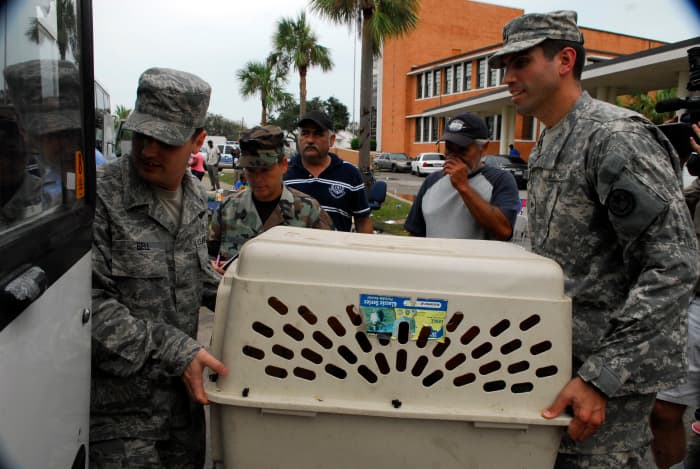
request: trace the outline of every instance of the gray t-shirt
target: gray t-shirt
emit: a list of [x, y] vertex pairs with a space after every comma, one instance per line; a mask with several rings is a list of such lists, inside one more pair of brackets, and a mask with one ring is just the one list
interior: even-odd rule
[[[487, 233], [477, 222], [452, 184], [449, 176], [445, 176], [442, 172], [435, 172], [428, 176], [421, 187], [412, 206], [404, 226], [410, 233], [416, 236], [462, 239], [489, 239]], [[516, 181], [510, 173], [490, 166], [486, 166], [469, 176], [469, 184], [484, 200], [500, 209], [513, 227], [520, 208], [520, 203]]]

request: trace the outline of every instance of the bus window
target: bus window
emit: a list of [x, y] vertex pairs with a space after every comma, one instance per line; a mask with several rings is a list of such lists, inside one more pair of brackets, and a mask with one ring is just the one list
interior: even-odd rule
[[[12, 187], [3, 187], [4, 198], [2, 224], [6, 229], [35, 216], [45, 215], [59, 209], [69, 209], [80, 203], [84, 203], [85, 165], [82, 141], [82, 129], [80, 108], [81, 88], [79, 72], [75, 64], [64, 60], [46, 59], [35, 59], [4, 66], [3, 71], [7, 91], [3, 105], [19, 130], [18, 134], [23, 141], [18, 146], [23, 153], [18, 160], [26, 162], [37, 161], [39, 176], [26, 172], [10, 181], [15, 184], [15, 194], [11, 195]], [[29, 201], [29, 211], [5, 210], [5, 205], [10, 204], [10, 208], [21, 204], [24, 200]]]

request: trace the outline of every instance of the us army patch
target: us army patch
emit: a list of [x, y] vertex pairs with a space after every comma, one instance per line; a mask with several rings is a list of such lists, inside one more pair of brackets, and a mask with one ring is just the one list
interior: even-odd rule
[[629, 191], [622, 189], [615, 189], [609, 195], [607, 204], [610, 212], [615, 216], [620, 217], [624, 217], [632, 213], [636, 206], [635, 196]]

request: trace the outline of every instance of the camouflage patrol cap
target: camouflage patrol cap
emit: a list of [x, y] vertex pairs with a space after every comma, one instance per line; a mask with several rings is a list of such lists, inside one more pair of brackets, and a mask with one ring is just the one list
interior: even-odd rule
[[5, 68], [4, 72], [9, 96], [16, 109], [19, 121], [21, 127], [36, 135], [43, 135], [61, 131], [81, 129], [81, 117], [80, 108], [81, 88], [79, 71], [74, 63], [63, 60], [43, 59], [23, 62], [11, 65]]
[[584, 44], [583, 35], [577, 26], [577, 13], [573, 11], [556, 11], [544, 14], [538, 13], [526, 14], [511, 21], [503, 27], [503, 39], [504, 47], [489, 58], [489, 66], [493, 68], [504, 68], [503, 58], [508, 55], [528, 49], [537, 45], [548, 39], [557, 40], [565, 40]]
[[280, 157], [284, 156], [284, 150], [283, 146], [284, 136], [281, 128], [276, 126], [257, 126], [242, 133], [239, 142], [241, 149], [241, 156], [239, 160], [239, 165], [244, 168], [259, 167], [268, 167], [278, 162]]
[[180, 146], [193, 136], [195, 129], [204, 127], [205, 120], [210, 98], [211, 88], [209, 84], [197, 76], [183, 71], [164, 68], [151, 68], [143, 72], [139, 80], [135, 109], [129, 116], [125, 124], [127, 129], [146, 135], [169, 145]]

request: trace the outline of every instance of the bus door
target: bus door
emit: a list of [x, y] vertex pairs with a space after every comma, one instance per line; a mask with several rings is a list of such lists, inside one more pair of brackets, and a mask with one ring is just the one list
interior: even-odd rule
[[90, 0], [47, 1], [43, 0], [3, 0], [0, 4], [0, 86], [0, 467], [43, 468], [86, 468], [89, 437], [91, 265], [91, 227], [94, 210], [95, 146], [91, 8]]

